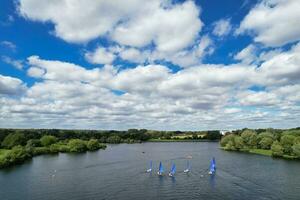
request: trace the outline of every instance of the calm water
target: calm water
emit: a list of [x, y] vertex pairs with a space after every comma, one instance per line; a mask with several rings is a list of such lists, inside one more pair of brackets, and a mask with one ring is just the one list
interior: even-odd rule
[[[300, 162], [280, 160], [262, 156], [230, 152], [219, 150], [217, 143], [198, 143], [161, 143], [125, 144], [109, 146], [106, 150], [76, 155], [69, 154], [49, 155], [36, 157], [25, 164], [6, 170], [0, 170], [0, 200], [7, 200], [36, 200], [73, 200], [96, 199], [204, 199], [222, 200], [227, 199], [254, 199], [258, 200], [273, 199], [300, 199]], [[177, 172], [175, 179], [167, 176], [159, 177], [155, 174], [160, 160], [168, 171], [172, 162], [176, 162]], [[206, 174], [211, 156], [215, 156], [217, 163], [217, 174], [213, 177]], [[191, 155], [191, 168], [192, 172], [188, 175], [182, 172], [186, 164], [186, 155]], [[151, 159], [156, 171], [152, 174], [144, 173]]]

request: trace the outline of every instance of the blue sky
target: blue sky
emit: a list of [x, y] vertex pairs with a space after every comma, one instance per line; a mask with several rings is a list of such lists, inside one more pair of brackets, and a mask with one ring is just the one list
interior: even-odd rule
[[0, 127], [45, 128], [123, 129], [139, 128], [174, 130], [232, 129], [247, 127], [255, 128], [262, 127], [285, 128], [299, 126], [300, 76], [300, 28], [294, 25], [298, 23], [300, 3], [296, 0], [265, 0], [255, 1], [227, 0], [179, 1], [155, 0], [146, 3], [140, 0], [131, 0], [126, 3], [118, 0], [110, 2], [100, 0], [96, 1], [66, 0], [54, 2], [34, 0], [0, 1], [0, 123]]

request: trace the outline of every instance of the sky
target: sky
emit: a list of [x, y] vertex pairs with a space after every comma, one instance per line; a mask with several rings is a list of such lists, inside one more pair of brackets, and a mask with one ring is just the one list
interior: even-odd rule
[[125, 130], [131, 128], [142, 128], [160, 130], [211, 130], [216, 129], [227, 130], [245, 128], [285, 128], [298, 127], [300, 122], [300, 0], [201, 0], [197, 1], [169, 0], [153, 0], [149, 1], [137, 0], [51, 0], [15, 0], [13, 1], [0, 1], [0, 128], [52, 128], [75, 129], [110, 129]]

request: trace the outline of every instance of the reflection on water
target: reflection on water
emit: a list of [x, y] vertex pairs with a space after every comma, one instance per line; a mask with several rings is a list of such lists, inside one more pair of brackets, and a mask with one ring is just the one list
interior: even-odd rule
[[[300, 180], [300, 162], [280, 160], [262, 156], [222, 151], [218, 149], [218, 143], [153, 143], [112, 145], [103, 151], [90, 152], [82, 154], [66, 154], [38, 156], [22, 165], [6, 170], [0, 170], [0, 200], [13, 200], [17, 199], [28, 200], [59, 200], [118, 199], [144, 199], [208, 199], [212, 200], [269, 199], [282, 199], [299, 200]], [[171, 163], [175, 163], [177, 170], [174, 177], [169, 177], [166, 170], [164, 176], [157, 176], [158, 167], [160, 160], [166, 169], [171, 168]], [[217, 172], [213, 175], [208, 175], [208, 168], [212, 157], [216, 157], [217, 165]], [[192, 167], [190, 173], [182, 173], [187, 166], [187, 155], [191, 156], [189, 160]], [[146, 173], [147, 167], [152, 159], [152, 173]]]

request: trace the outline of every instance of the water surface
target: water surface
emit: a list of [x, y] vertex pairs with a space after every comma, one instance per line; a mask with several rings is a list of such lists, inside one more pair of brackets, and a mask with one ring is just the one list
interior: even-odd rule
[[[187, 199], [234, 200], [247, 199], [264, 200], [269, 199], [300, 200], [300, 162], [275, 159], [257, 155], [223, 151], [218, 149], [218, 143], [194, 142], [184, 142], [180, 143], [152, 143], [111, 145], [105, 150], [80, 154], [45, 155], [36, 157], [22, 165], [5, 170], [0, 170], [0, 200], [47, 200], [124, 199]], [[172, 162], [176, 163], [177, 172], [174, 178], [156, 176], [156, 170], [161, 160], [167, 172], [171, 166]], [[212, 156], [216, 157], [217, 167], [217, 173], [213, 177], [206, 174]], [[188, 175], [183, 173], [188, 155], [192, 156], [190, 162], [192, 172]], [[144, 173], [149, 164], [152, 159], [155, 170], [152, 174]]]

